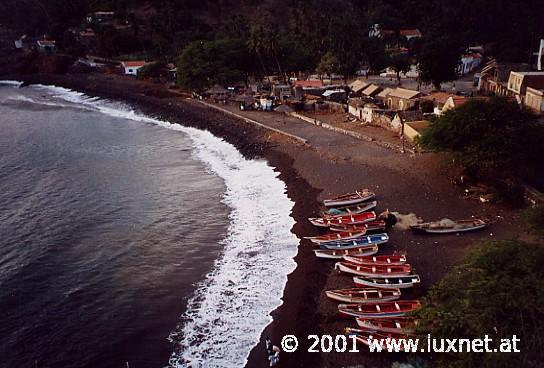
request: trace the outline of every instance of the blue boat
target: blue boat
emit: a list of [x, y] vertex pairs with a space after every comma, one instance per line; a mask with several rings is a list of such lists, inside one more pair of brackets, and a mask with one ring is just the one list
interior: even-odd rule
[[364, 235], [354, 239], [346, 241], [333, 241], [319, 244], [323, 250], [324, 249], [334, 250], [335, 249], [348, 249], [355, 248], [367, 245], [382, 244], [388, 242], [389, 238], [388, 233], [382, 233], [378, 234], [374, 234]]

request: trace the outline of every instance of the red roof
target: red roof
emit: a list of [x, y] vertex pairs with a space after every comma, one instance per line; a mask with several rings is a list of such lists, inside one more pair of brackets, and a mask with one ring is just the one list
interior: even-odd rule
[[295, 87], [299, 86], [305, 88], [319, 88], [323, 86], [323, 82], [324, 81], [316, 79], [318, 80], [299, 80], [295, 81], [294, 85]]
[[122, 63], [124, 67], [142, 67], [147, 63], [144, 61], [123, 61]]
[[400, 30], [400, 35], [403, 36], [422, 36], [421, 32], [417, 29], [402, 29], [404, 30]]

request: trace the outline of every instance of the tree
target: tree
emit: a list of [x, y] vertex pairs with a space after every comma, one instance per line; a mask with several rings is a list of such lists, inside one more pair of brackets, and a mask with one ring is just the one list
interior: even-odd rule
[[321, 75], [326, 74], [329, 78], [330, 79], [331, 78], [333, 73], [337, 71], [338, 60], [337, 59], [335, 55], [330, 52], [327, 52], [322, 56], [316, 69], [317, 74]]
[[446, 151], [452, 153], [457, 162], [475, 177], [508, 177], [523, 176], [537, 167], [540, 155], [540, 145], [544, 137], [544, 128], [536, 122], [536, 117], [516, 103], [503, 98], [495, 97], [488, 101], [476, 100], [470, 100], [457, 108], [447, 111], [439, 117], [432, 120], [429, 127], [423, 133], [419, 143], [424, 147], [431, 150]]
[[385, 45], [382, 39], [374, 37], [365, 39], [363, 47], [363, 57], [372, 72], [378, 72], [386, 67], [388, 63], [388, 59], [387, 55], [385, 51]]
[[457, 79], [457, 69], [459, 65], [461, 55], [463, 51], [455, 37], [446, 33], [434, 32], [424, 36], [424, 37], [418, 57], [421, 79], [424, 82], [432, 84], [436, 90], [440, 90], [442, 83]]
[[403, 53], [395, 53], [390, 56], [389, 63], [391, 68], [396, 72], [398, 84], [401, 85], [401, 79], [400, 74], [408, 72], [410, 69], [411, 63], [408, 55]]
[[544, 358], [544, 352], [541, 347], [541, 332], [544, 327], [544, 269], [541, 265], [544, 260], [544, 245], [527, 244], [516, 241], [488, 241], [479, 245], [468, 254], [461, 265], [453, 269], [437, 284], [431, 287], [428, 294], [422, 302], [423, 307], [415, 316], [420, 319], [418, 334], [425, 340], [430, 333], [433, 339], [447, 338], [482, 339], [487, 335], [494, 341], [488, 344], [490, 349], [499, 348], [501, 338], [508, 339], [512, 342], [513, 334], [523, 341], [517, 343], [517, 349], [521, 350], [522, 354], [481, 353], [467, 352], [452, 354], [439, 353], [432, 357], [432, 367], [466, 367], [503, 368], [516, 366], [523, 367], [540, 367]]
[[178, 83], [184, 87], [197, 90], [201, 90], [215, 84], [219, 84], [226, 85], [242, 81], [246, 81], [249, 73], [253, 70], [253, 60], [249, 54], [244, 41], [235, 39], [223, 39], [225, 40], [205, 41], [195, 41], [190, 43], [183, 51], [179, 57], [177, 63], [177, 67]]

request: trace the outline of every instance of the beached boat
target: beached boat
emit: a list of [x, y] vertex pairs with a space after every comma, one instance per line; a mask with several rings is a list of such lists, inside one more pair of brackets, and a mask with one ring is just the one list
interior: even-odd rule
[[371, 319], [359, 318], [356, 319], [357, 323], [362, 329], [386, 333], [409, 334], [413, 334], [417, 326], [418, 321], [414, 318], [406, 317], [400, 317], [398, 318]]
[[431, 234], [444, 234], [464, 232], [477, 230], [483, 228], [487, 226], [486, 222], [480, 219], [458, 220], [443, 219], [438, 221], [432, 222], [423, 223], [412, 225], [410, 227], [414, 233]]
[[420, 302], [416, 300], [403, 300], [399, 301], [382, 302], [363, 304], [338, 304], [339, 315], [348, 317], [373, 318], [387, 318], [402, 317], [411, 312], [418, 310], [421, 306]]
[[371, 199], [375, 198], [375, 193], [370, 191], [367, 189], [362, 189], [362, 190], [351, 193], [346, 194], [336, 197], [324, 200], [323, 203], [326, 207], [330, 207], [349, 206], [354, 205], [371, 200]]
[[353, 206], [339, 207], [330, 208], [326, 210], [326, 211], [322, 213], [322, 217], [341, 216], [345, 215], [358, 214], [369, 211], [373, 209], [377, 206], [377, 201], [371, 201], [369, 202], [365, 202], [358, 205]]
[[363, 224], [353, 225], [331, 225], [330, 228], [331, 231], [341, 232], [342, 231], [356, 231], [364, 229], [368, 232], [377, 231], [386, 231], [386, 225], [385, 221], [381, 220], [376, 220], [374, 221], [370, 221]]
[[365, 212], [363, 213], [350, 215], [338, 216], [322, 218], [311, 218], [307, 219], [315, 226], [320, 227], [328, 227], [336, 225], [355, 225], [364, 224], [368, 222], [376, 220], [376, 216], [375, 212]]
[[401, 288], [399, 289], [409, 288], [417, 285], [421, 282], [419, 275], [415, 274], [402, 276], [382, 278], [362, 277], [354, 277], [353, 280], [357, 287], [371, 287], [388, 289]]
[[352, 288], [348, 289], [342, 289], [326, 291], [326, 296], [334, 300], [346, 303], [367, 303], [383, 301], [391, 301], [399, 299], [401, 295], [400, 289], [396, 289], [386, 290], [370, 288]]
[[407, 349], [410, 349], [409, 345], [402, 343], [411, 337], [405, 334], [381, 332], [363, 329], [359, 329], [347, 327], [345, 330], [346, 335], [354, 336], [357, 343], [363, 344], [367, 346], [371, 345], [376, 349], [378, 344], [383, 351], [388, 351], [388, 346], [387, 342], [389, 341], [389, 346], [395, 346], [395, 349], [398, 349], [398, 352], [403, 352]]
[[368, 245], [360, 246], [355, 248], [332, 250], [322, 249], [314, 250], [316, 257], [320, 258], [329, 259], [342, 259], [343, 256], [347, 255], [351, 255], [368, 256], [376, 254], [379, 250], [378, 245], [374, 244], [372, 245]]
[[368, 265], [401, 265], [405, 264], [407, 260], [405, 255], [398, 255], [394, 254], [394, 255], [365, 256], [343, 256], [344, 261], [351, 263], [357, 264]]
[[407, 264], [399, 265], [368, 265], [356, 264], [345, 262], [337, 262], [335, 265], [335, 269], [339, 271], [355, 275], [367, 277], [378, 278], [386, 278], [390, 277], [399, 276], [409, 275], [412, 271], [411, 265]]
[[322, 249], [347, 249], [354, 248], [358, 247], [362, 245], [381, 244], [385, 243], [389, 240], [389, 236], [385, 233], [378, 234], [362, 235], [348, 241], [333, 241], [323, 242], [319, 243]]
[[305, 239], [308, 239], [315, 244], [330, 243], [330, 242], [345, 241], [354, 239], [362, 237], [366, 234], [366, 230], [359, 230], [361, 231], [351, 232], [352, 231], [346, 232], [338, 232], [330, 233], [323, 235], [312, 237], [305, 237]]

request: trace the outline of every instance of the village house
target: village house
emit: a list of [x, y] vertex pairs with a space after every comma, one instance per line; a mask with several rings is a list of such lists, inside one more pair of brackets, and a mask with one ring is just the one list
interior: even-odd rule
[[37, 48], [39, 52], [48, 53], [52, 53], [56, 51], [56, 41], [54, 40], [47, 40], [43, 39], [45, 40], [38, 40], [37, 43]]
[[501, 96], [505, 96], [509, 95], [508, 86], [507, 86], [509, 77], [511, 71], [517, 71], [521, 72], [530, 71], [530, 65], [521, 63], [500, 63], [493, 59], [484, 66], [481, 71], [478, 83], [478, 90], [481, 94]]
[[442, 112], [443, 108], [447, 101], [452, 95], [449, 93], [441, 91], [435, 91], [421, 97], [422, 102], [423, 101], [431, 101], [433, 104], [433, 113], [436, 115], [440, 115]]
[[544, 88], [544, 72], [523, 72], [511, 71], [508, 81], [508, 89], [509, 93], [515, 97], [518, 102], [524, 104], [527, 87], [530, 87], [538, 90]]
[[120, 63], [124, 69], [124, 74], [127, 75], [132, 75], [137, 76], [138, 74], [139, 69], [140, 69], [147, 63], [144, 61], [124, 61]]
[[342, 89], [333, 89], [329, 90], [326, 90], [322, 95], [326, 100], [336, 102], [345, 103], [347, 97], [346, 95], [346, 91]]
[[481, 63], [483, 59], [482, 55], [478, 53], [470, 52], [472, 53], [467, 53], [462, 56], [457, 70], [458, 74], [462, 75], [466, 75], [470, 73], [476, 69]]
[[282, 84], [273, 84], [272, 86], [271, 95], [275, 97], [281, 101], [282, 101], [288, 98], [292, 97], [292, 90], [290, 85]]
[[402, 133], [402, 125], [410, 122], [423, 121], [423, 114], [419, 111], [415, 110], [413, 111], [400, 111], [396, 113], [391, 121], [390, 125], [390, 129], [400, 134]]
[[530, 87], [527, 87], [524, 101], [524, 105], [530, 109], [534, 112], [540, 114], [544, 114], [544, 89], [538, 89]]
[[371, 98], [375, 97], [382, 89], [377, 85], [375, 84], [371, 84], [369, 85], [361, 91], [361, 95], [364, 97]]
[[427, 120], [422, 120], [420, 121], [406, 122], [404, 126], [404, 131], [403, 133], [406, 138], [413, 142], [416, 138], [421, 136], [422, 132], [429, 126], [430, 122]]
[[398, 87], [400, 88], [391, 89], [389, 93], [386, 94], [385, 99], [387, 107], [391, 110], [404, 110], [417, 109], [419, 105], [419, 99], [422, 95], [422, 93], [418, 91], [411, 90]]
[[349, 85], [349, 87], [351, 91], [351, 95], [354, 96], [361, 96], [363, 90], [367, 88], [370, 84], [369, 83], [359, 79], [357, 79]]

